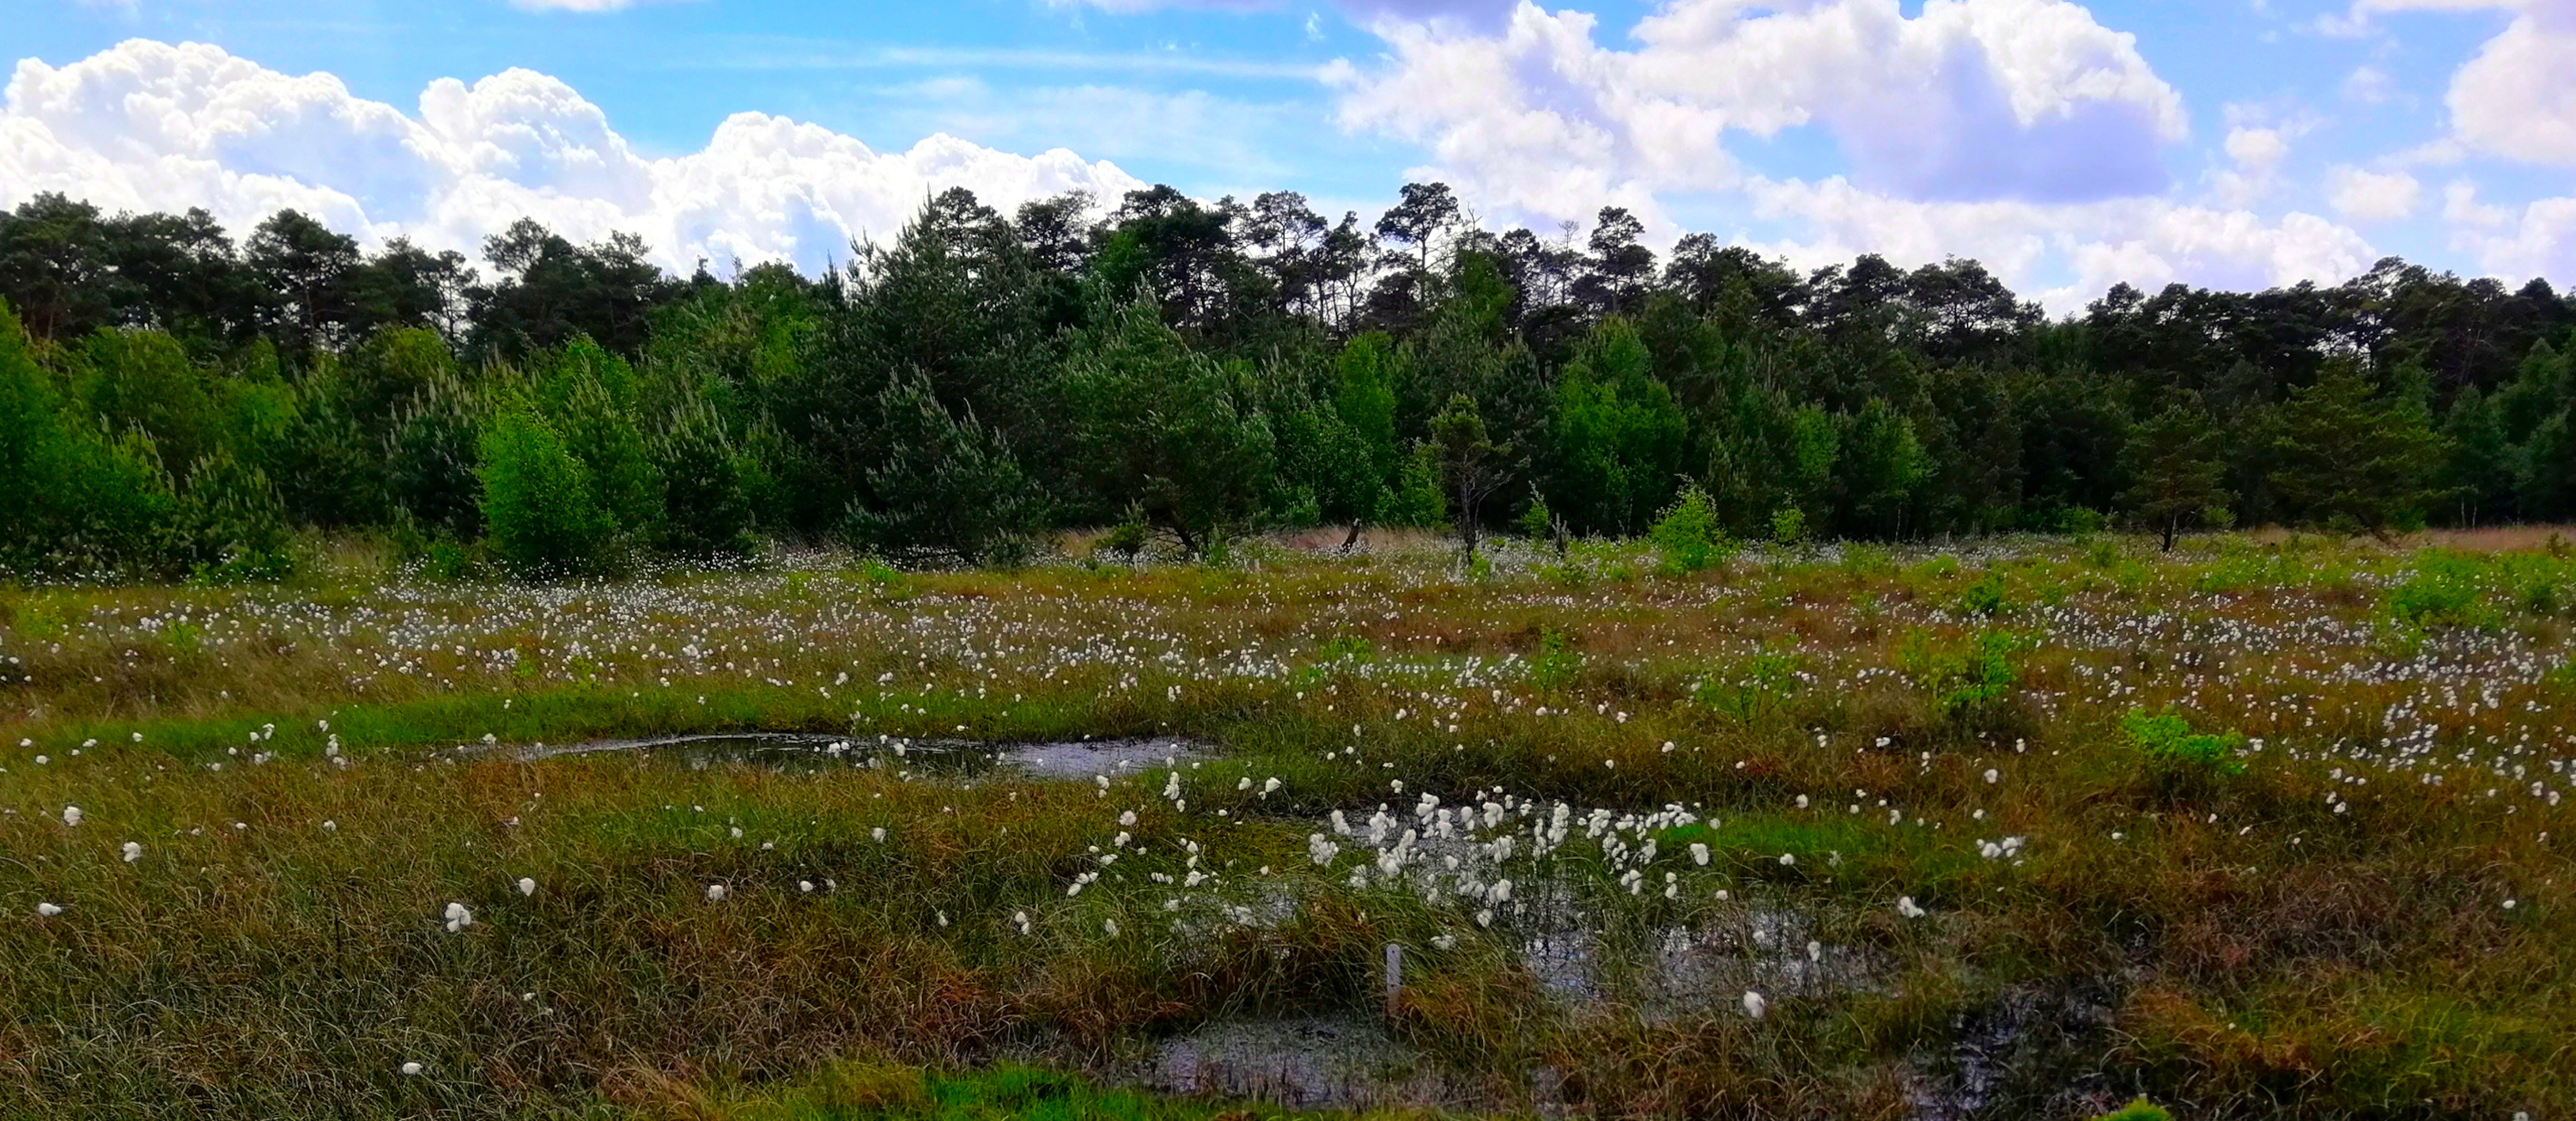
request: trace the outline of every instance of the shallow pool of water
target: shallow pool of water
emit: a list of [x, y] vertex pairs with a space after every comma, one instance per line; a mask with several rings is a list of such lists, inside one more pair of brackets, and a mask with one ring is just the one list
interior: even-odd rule
[[627, 753], [695, 769], [746, 764], [795, 773], [854, 768], [880, 769], [908, 777], [943, 778], [1012, 774], [1035, 778], [1077, 780], [1124, 774], [1207, 757], [1204, 744], [1177, 738], [1135, 738], [1028, 743], [995, 743], [957, 739], [912, 739], [882, 735], [874, 738], [798, 733], [731, 733], [599, 740], [557, 745], [537, 744], [511, 749], [519, 758], [531, 761], [575, 755]]

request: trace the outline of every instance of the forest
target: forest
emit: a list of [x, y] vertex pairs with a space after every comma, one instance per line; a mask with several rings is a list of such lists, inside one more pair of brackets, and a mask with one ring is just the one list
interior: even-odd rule
[[2163, 539], [2196, 529], [2281, 523], [2360, 533], [2576, 517], [2576, 304], [2538, 278], [2516, 288], [2388, 260], [2347, 283], [2253, 292], [2117, 286], [2078, 314], [2053, 319], [1971, 259], [1902, 269], [1875, 255], [1807, 273], [1698, 233], [1658, 256], [1634, 215], [1604, 208], [1588, 233], [1483, 230], [1449, 187], [1413, 183], [1378, 221], [1329, 220], [1294, 192], [1206, 203], [1161, 186], [1110, 201], [1069, 194], [999, 213], [960, 188], [936, 196], [887, 244], [862, 244], [817, 279], [780, 264], [705, 263], [678, 278], [629, 235], [583, 246], [525, 219], [484, 243], [480, 262], [395, 239], [375, 247], [288, 210], [235, 239], [210, 214], [114, 214], [56, 194], [31, 198], [0, 223], [0, 570], [22, 579], [260, 580], [285, 574], [303, 534], [379, 532], [440, 572], [568, 576], [621, 572], [658, 557], [715, 561], [777, 540], [838, 542], [914, 566], [1012, 564], [1067, 528], [1107, 528], [1110, 548], [1215, 556], [1245, 534], [1290, 527], [1424, 526], [1551, 538], [1636, 535], [1685, 504], [1735, 538], [1899, 540], [2126, 525]]

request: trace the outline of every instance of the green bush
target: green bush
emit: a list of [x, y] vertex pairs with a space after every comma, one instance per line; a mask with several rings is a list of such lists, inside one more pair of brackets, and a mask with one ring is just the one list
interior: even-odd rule
[[1804, 660], [1793, 651], [1763, 650], [1736, 662], [1715, 667], [1692, 688], [1693, 703], [1741, 723], [1750, 723], [1778, 712], [1785, 701], [1798, 694], [1804, 682]]
[[2430, 549], [2418, 557], [2416, 566], [2407, 578], [2388, 590], [2384, 603], [2391, 618], [2402, 625], [2418, 628], [2474, 628], [2495, 626], [2500, 614], [2486, 602], [2480, 565], [2466, 557]]
[[1570, 637], [1551, 628], [1542, 630], [1538, 651], [1531, 660], [1531, 680], [1542, 688], [1560, 688], [1572, 683], [1580, 671], [1583, 663], [1583, 656], [1573, 649]]
[[2005, 578], [2000, 572], [1990, 569], [1984, 572], [1960, 592], [1955, 606], [1960, 613], [1972, 617], [1989, 618], [2005, 613], [2014, 606]]
[[2171, 1121], [2171, 1114], [2165, 1109], [2150, 1102], [2145, 1097], [2140, 1097], [2117, 1111], [2097, 1117], [2095, 1121]]
[[2022, 644], [2016, 636], [2004, 631], [1986, 631], [1963, 643], [1941, 641], [1919, 629], [1906, 635], [1896, 650], [1896, 666], [1930, 697], [1944, 719], [1980, 719], [1991, 715], [2010, 699], [2020, 679], [2013, 657]]
[[1650, 538], [1662, 553], [1664, 571], [1681, 575], [1700, 572], [1724, 563], [1732, 553], [1731, 542], [1726, 538], [1711, 500], [1705, 491], [1694, 485], [1686, 487], [1662, 513], [1650, 531]]
[[611, 565], [612, 525], [594, 496], [588, 470], [547, 422], [526, 407], [512, 407], [501, 414], [483, 440], [481, 450], [482, 511], [493, 552], [505, 563], [524, 574], [543, 575], [598, 571]]
[[2181, 715], [2169, 713], [2150, 717], [2143, 709], [2133, 708], [2121, 717], [2121, 728], [2131, 743], [2160, 769], [2231, 776], [2244, 773], [2245, 766], [2236, 753], [2247, 742], [2241, 733], [2194, 733]]
[[220, 449], [196, 462], [177, 508], [178, 523], [195, 581], [216, 584], [279, 579], [292, 571], [291, 539], [283, 504], [266, 473]]
[[664, 481], [666, 518], [662, 548], [689, 557], [741, 556], [750, 552], [754, 544], [751, 532], [753, 510], [743, 457], [737, 454], [719, 418], [700, 402], [678, 414], [653, 446], [660, 475]]

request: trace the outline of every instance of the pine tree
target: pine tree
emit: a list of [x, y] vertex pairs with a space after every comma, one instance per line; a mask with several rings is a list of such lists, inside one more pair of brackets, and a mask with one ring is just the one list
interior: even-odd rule
[[871, 502], [852, 505], [844, 531], [861, 545], [897, 558], [950, 560], [970, 565], [1019, 563], [1031, 553], [1048, 510], [1043, 491], [1021, 468], [999, 437], [969, 416], [959, 419], [939, 404], [926, 380], [915, 377], [890, 386], [879, 399], [889, 445], [886, 463], [867, 474]]
[[2163, 550], [2170, 553], [2181, 529], [2224, 507], [2230, 496], [2223, 484], [2226, 469], [2221, 438], [2196, 398], [2188, 395], [2133, 428], [2121, 456], [2132, 485], [2122, 494], [2122, 503], [2133, 517], [2159, 532]]
[[1475, 562], [1480, 538], [1480, 510], [1484, 500], [1510, 480], [1517, 468], [1517, 452], [1510, 444], [1493, 442], [1472, 398], [1458, 393], [1431, 422], [1431, 446], [1435, 448], [1450, 512], [1468, 563]]
[[2471, 385], [2457, 395], [2444, 419], [2442, 435], [2449, 451], [2444, 480], [2457, 504], [2460, 524], [2474, 526], [2511, 501], [2514, 487], [2513, 457], [2496, 404]]
[[2269, 482], [2293, 514], [2315, 524], [2343, 526], [2384, 536], [2390, 529], [2417, 521], [2444, 492], [2434, 483], [2443, 463], [2442, 439], [2431, 430], [2420, 410], [2406, 402], [2383, 399], [2348, 363], [2331, 363], [2314, 384], [2295, 390], [2278, 411], [2270, 443], [2276, 463]]

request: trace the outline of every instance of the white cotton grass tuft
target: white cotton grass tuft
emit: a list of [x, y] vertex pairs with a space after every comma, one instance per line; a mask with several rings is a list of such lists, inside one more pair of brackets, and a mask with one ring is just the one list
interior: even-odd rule
[[521, 877], [516, 882], [516, 886], [522, 897], [533, 896], [537, 888], [537, 883], [533, 878]]
[[1746, 1015], [1751, 1019], [1762, 1020], [1767, 1014], [1768, 1003], [1763, 995], [1754, 991], [1746, 990], [1741, 999], [1741, 1004]]
[[1910, 920], [1922, 918], [1927, 914], [1926, 910], [1917, 904], [1911, 896], [1901, 896], [1895, 908], [1902, 917]]
[[51, 902], [39, 902], [36, 906], [35, 911], [38, 916], [48, 918], [60, 915], [63, 911], [63, 907]]
[[126, 863], [133, 863], [139, 861], [143, 853], [143, 847], [136, 841], [126, 841], [121, 846], [122, 860]]
[[419, 1076], [424, 1070], [423, 1064], [417, 1061], [405, 1061], [399, 1068], [399, 1072], [405, 1076]]
[[75, 805], [66, 805], [61, 812], [61, 819], [66, 827], [76, 827], [80, 825], [84, 815], [82, 809]]
[[1688, 848], [1695, 865], [1706, 867], [1710, 862], [1711, 854], [1707, 845], [1703, 843], [1692, 843]]
[[1104, 929], [1107, 935], [1113, 938], [1118, 937], [1120, 933], [1120, 928], [1118, 923], [1113, 919], [1104, 920]]
[[474, 922], [472, 911], [460, 902], [451, 902], [446, 905], [444, 913], [445, 929], [452, 933], [457, 933]]
[[705, 899], [709, 902], [721, 902], [727, 897], [728, 889], [723, 883], [708, 884], [705, 891]]

